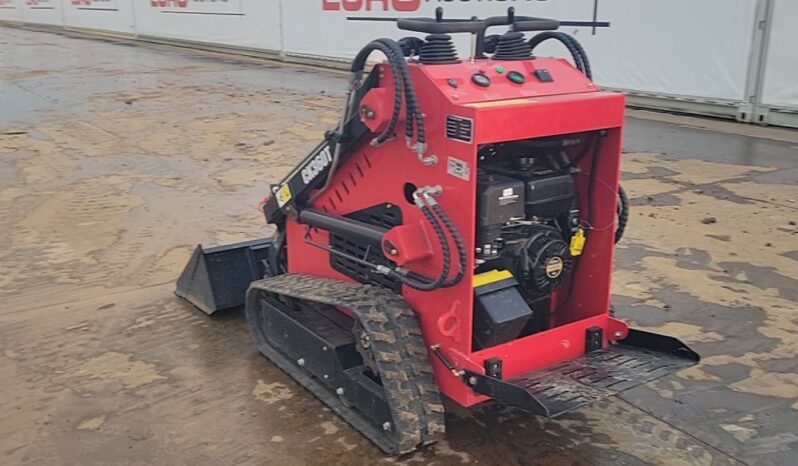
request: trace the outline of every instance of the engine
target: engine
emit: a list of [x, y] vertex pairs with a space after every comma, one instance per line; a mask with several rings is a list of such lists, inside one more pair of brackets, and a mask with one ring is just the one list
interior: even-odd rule
[[[585, 137], [558, 137], [487, 145], [480, 148], [477, 181], [477, 219], [475, 252], [477, 277], [501, 271], [503, 275], [494, 275], [499, 281], [491, 281], [491, 286], [476, 288], [474, 338], [476, 348], [488, 347], [549, 328], [550, 295], [564, 284], [572, 271], [575, 259], [571, 253], [571, 240], [580, 227], [580, 212], [574, 179], [575, 163], [580, 156], [579, 149], [588, 145]], [[486, 297], [497, 296], [500, 291], [504, 300], [514, 299], [514, 305], [493, 305]]]

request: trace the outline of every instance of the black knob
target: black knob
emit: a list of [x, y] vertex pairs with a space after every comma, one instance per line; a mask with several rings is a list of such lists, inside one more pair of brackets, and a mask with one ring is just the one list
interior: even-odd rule
[[478, 86], [483, 87], [489, 87], [491, 83], [491, 81], [489, 77], [484, 74], [480, 73], [477, 73], [472, 76], [472, 82]]

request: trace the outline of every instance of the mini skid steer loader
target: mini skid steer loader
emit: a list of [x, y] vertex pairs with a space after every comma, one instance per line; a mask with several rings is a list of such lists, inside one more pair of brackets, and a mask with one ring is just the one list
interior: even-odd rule
[[[550, 418], [697, 363], [699, 356], [675, 338], [631, 329], [610, 312], [610, 282], [614, 248], [626, 224], [628, 204], [619, 186], [619, 166], [624, 118], [624, 95], [599, 90], [592, 82], [588, 58], [575, 38], [555, 30], [560, 26], [607, 26], [518, 16], [510, 9], [507, 16], [464, 19], [424, 18], [398, 20], [398, 28], [428, 34], [425, 38], [375, 39], [355, 57], [341, 122], [280, 184], [273, 186], [262, 212], [277, 231], [272, 238], [209, 249], [198, 247], [178, 282], [176, 291], [207, 313], [243, 306], [257, 349], [388, 454], [403, 454], [435, 441], [445, 433], [442, 395], [465, 407], [492, 400]], [[532, 49], [545, 40], [561, 41], [574, 59], [534, 58]], [[449, 34], [471, 34], [472, 56], [461, 60]], [[386, 60], [364, 75], [367, 58], [380, 51]], [[485, 35], [493, 26], [508, 26], [503, 35]]]

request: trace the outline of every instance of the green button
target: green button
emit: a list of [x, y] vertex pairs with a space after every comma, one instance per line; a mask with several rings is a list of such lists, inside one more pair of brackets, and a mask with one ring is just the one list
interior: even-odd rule
[[521, 84], [525, 82], [525, 78], [521, 73], [513, 71], [512, 71], [508, 73], [507, 78], [514, 83], [519, 84]]
[[504, 67], [502, 66], [497, 66], [496, 68], [496, 72], [501, 74], [502, 73], [504, 72]]

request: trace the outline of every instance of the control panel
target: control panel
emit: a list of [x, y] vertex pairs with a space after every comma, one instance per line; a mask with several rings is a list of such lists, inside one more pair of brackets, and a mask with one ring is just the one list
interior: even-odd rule
[[506, 61], [487, 59], [468, 61], [459, 64], [419, 66], [454, 103], [462, 104], [528, 97], [567, 94], [578, 92], [597, 92], [598, 88], [587, 78], [565, 59], [555, 58], [538, 58], [528, 60]]

